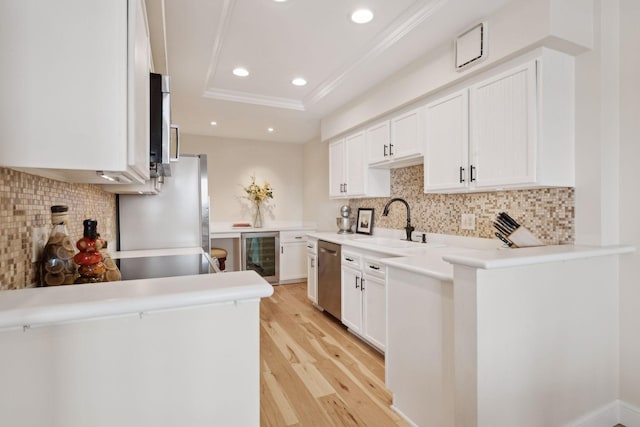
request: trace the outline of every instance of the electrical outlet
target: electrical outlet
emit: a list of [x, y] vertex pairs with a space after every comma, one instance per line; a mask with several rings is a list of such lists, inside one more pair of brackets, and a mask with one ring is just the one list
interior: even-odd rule
[[37, 262], [41, 258], [43, 250], [45, 246], [48, 239], [50, 230], [49, 227], [43, 226], [45, 227], [32, 227], [32, 262]]
[[461, 227], [464, 230], [475, 230], [475, 215], [473, 214], [462, 214]]

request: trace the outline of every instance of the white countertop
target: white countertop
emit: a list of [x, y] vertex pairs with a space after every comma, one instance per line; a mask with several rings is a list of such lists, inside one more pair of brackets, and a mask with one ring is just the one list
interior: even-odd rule
[[426, 254], [435, 248], [439, 248], [446, 245], [443, 243], [430, 242], [425, 244], [418, 242], [409, 242], [399, 239], [386, 239], [389, 240], [397, 240], [398, 243], [404, 243], [409, 247], [390, 247], [374, 243], [378, 237], [359, 234], [339, 234], [335, 232], [308, 232], [307, 236], [313, 238], [351, 247], [376, 252], [384, 255], [397, 256], [401, 257], [406, 256], [412, 256]]
[[[85, 320], [93, 318], [127, 315], [154, 311], [184, 308], [194, 306], [240, 302], [244, 300], [253, 300], [270, 296], [273, 292], [273, 287], [254, 271], [235, 272], [113, 282], [93, 284], [21, 289], [0, 292], [0, 329], [19, 328]], [[202, 252], [200, 248], [188, 249], [113, 252], [114, 257], [126, 257], [172, 255]]]
[[[329, 232], [309, 232], [309, 237], [328, 241], [350, 247], [367, 250], [391, 256], [380, 261], [385, 265], [429, 276], [441, 280], [453, 280], [453, 269], [455, 264], [484, 269], [494, 269], [601, 256], [615, 255], [633, 252], [635, 248], [623, 245], [602, 247], [578, 245], [563, 245], [508, 249], [500, 247], [478, 247], [478, 243], [472, 240], [468, 241], [476, 248], [465, 247], [465, 240], [459, 237], [454, 236], [448, 241], [446, 236], [439, 236], [435, 239], [431, 235], [428, 244], [413, 242], [409, 248], [390, 248], [377, 244], [369, 243], [377, 241], [373, 237], [354, 234], [340, 234]], [[481, 243], [480, 246], [487, 246]]]
[[297, 226], [268, 226], [259, 228], [247, 227], [234, 227], [224, 225], [226, 226], [210, 226], [210, 238], [239, 238], [241, 233], [271, 232], [290, 231], [311, 231], [315, 229], [313, 227]]

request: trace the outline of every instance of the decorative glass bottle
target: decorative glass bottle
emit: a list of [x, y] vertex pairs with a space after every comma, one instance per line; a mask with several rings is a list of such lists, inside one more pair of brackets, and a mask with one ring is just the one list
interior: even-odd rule
[[81, 276], [76, 279], [75, 283], [94, 283], [103, 281], [103, 277], [105, 273], [106, 268], [103, 262], [103, 256], [100, 251], [104, 246], [104, 242], [99, 236], [97, 232], [97, 220], [85, 219], [83, 222], [83, 237], [79, 239], [75, 246], [81, 251], [74, 256], [74, 261], [79, 265], [78, 272]]
[[69, 236], [67, 228], [68, 218], [68, 207], [63, 205], [55, 205], [51, 207], [51, 221], [52, 227], [49, 238], [43, 251], [40, 276], [41, 286], [47, 286], [66, 285], [73, 284], [77, 276], [77, 267], [73, 259], [75, 253], [75, 249]]

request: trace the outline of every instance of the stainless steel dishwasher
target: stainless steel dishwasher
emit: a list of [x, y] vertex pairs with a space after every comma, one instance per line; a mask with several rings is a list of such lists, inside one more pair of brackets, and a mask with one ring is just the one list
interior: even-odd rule
[[326, 311], [338, 319], [341, 319], [341, 245], [319, 240], [318, 243], [318, 305]]

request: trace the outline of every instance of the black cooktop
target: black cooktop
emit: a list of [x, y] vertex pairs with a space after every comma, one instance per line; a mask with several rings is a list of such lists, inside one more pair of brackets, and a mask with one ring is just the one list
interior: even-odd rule
[[211, 264], [207, 256], [203, 254], [188, 254], [186, 255], [175, 255], [144, 257], [126, 258], [114, 259], [119, 268], [122, 275], [122, 280], [147, 279], [156, 278], [215, 273], [214, 267]]

